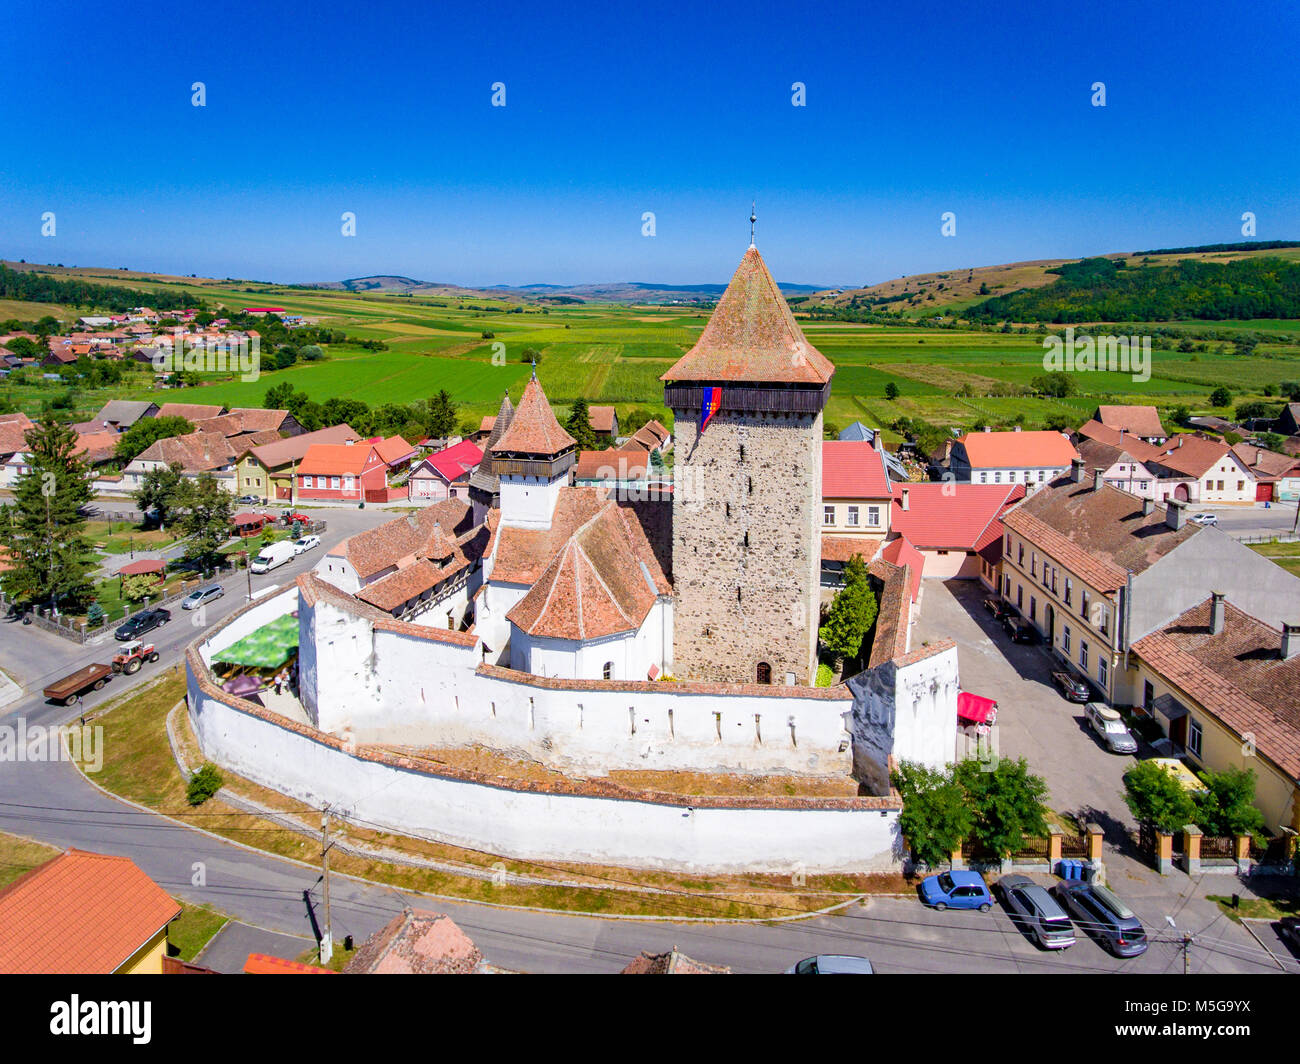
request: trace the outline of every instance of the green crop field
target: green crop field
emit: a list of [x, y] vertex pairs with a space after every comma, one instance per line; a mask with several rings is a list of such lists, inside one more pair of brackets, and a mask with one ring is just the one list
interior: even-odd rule
[[[354, 339], [380, 340], [389, 350], [369, 353], [352, 344], [328, 345], [326, 360], [262, 373], [255, 382], [226, 376], [181, 392], [156, 389], [148, 367], [130, 374], [126, 383], [110, 388], [74, 390], [73, 407], [86, 417], [111, 398], [138, 397], [259, 406], [268, 388], [285, 380], [317, 401], [337, 396], [361, 399], [373, 406], [421, 400], [445, 388], [469, 417], [494, 412], [507, 389], [516, 402], [530, 369], [525, 353], [538, 352], [538, 375], [558, 408], [580, 398], [617, 405], [623, 413], [638, 405], [662, 409], [661, 374], [698, 338], [709, 314], [705, 309], [597, 304], [549, 306], [481, 295], [405, 296], [302, 289], [248, 282], [103, 276], [83, 271], [85, 277], [150, 290], [184, 290], [231, 309], [270, 304], [305, 315]], [[886, 427], [902, 415], [965, 429], [979, 422], [1037, 427], [1051, 416], [1082, 422], [1099, 403], [1137, 403], [1215, 413], [1208, 396], [1220, 384], [1231, 388], [1234, 402], [1266, 398], [1263, 387], [1300, 379], [1300, 321], [1194, 322], [1078, 327], [1076, 333], [1131, 335], [1151, 327], [1188, 333], [1197, 350], [1177, 351], [1170, 340], [1153, 350], [1148, 381], [1120, 372], [1075, 373], [1076, 394], [1060, 400], [1025, 394], [1044, 366], [1043, 335], [1037, 331], [926, 328], [910, 320], [893, 326], [804, 319], [805, 334], [837, 367], [827, 419], [839, 427], [855, 419]], [[55, 382], [0, 382], [0, 393], [34, 416], [65, 389]], [[67, 321], [90, 310], [46, 304], [0, 302], [0, 315], [30, 320], [48, 312]], [[1208, 329], [1258, 333], [1260, 342], [1250, 356], [1237, 356], [1227, 342], [1196, 339]], [[885, 398], [889, 384], [897, 387], [897, 398]]]

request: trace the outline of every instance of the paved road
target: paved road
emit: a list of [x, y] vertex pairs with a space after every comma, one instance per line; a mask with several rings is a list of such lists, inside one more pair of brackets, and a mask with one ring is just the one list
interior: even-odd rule
[[[180, 661], [185, 647], [200, 633], [199, 623], [212, 627], [246, 604], [251, 577], [247, 570], [237, 570], [218, 579], [227, 590], [224, 597], [208, 605], [203, 615], [180, 609], [179, 602], [168, 605], [173, 619], [162, 628], [146, 634], [145, 638], [154, 642], [162, 656], [158, 665], [146, 665], [135, 677], [113, 677], [102, 691], [85, 694], [78, 705], [70, 709], [49, 703], [40, 692], [46, 685], [86, 664], [109, 661], [117, 646], [110, 628], [85, 646], [7, 617], [0, 620], [0, 666], [25, 689], [24, 697], [0, 709], [0, 724], [22, 715], [30, 726], [63, 723], [75, 718], [151, 677], [161, 668]], [[252, 593], [287, 582], [316, 565], [323, 553], [348, 536], [391, 519], [395, 514], [370, 508], [363, 510], [339, 508], [324, 515], [329, 524], [320, 547], [264, 575], [251, 575]]]
[[1208, 511], [1217, 515], [1219, 520], [1218, 527], [1226, 533], [1235, 537], [1273, 536], [1291, 533], [1295, 525], [1297, 513], [1296, 502], [1271, 504], [1267, 509], [1262, 502], [1247, 506], [1232, 506], [1194, 505], [1189, 508], [1194, 512]]

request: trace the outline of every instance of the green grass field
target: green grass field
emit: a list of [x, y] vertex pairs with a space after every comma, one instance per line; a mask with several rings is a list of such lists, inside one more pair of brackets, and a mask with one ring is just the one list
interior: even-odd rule
[[[494, 412], [505, 390], [516, 400], [531, 369], [521, 358], [528, 348], [540, 352], [538, 375], [558, 408], [580, 398], [618, 405], [622, 414], [637, 406], [661, 407], [661, 374], [697, 339], [708, 317], [705, 309], [594, 304], [548, 307], [479, 296], [404, 296], [301, 289], [249, 282], [111, 277], [111, 270], [80, 273], [148, 289], [185, 289], [231, 308], [270, 302], [361, 339], [381, 339], [390, 350], [371, 353], [351, 345], [331, 346], [326, 361], [261, 374], [258, 380], [217, 379], [184, 393], [154, 390], [150, 373], [134, 374], [128, 386], [76, 392], [76, 412], [87, 417], [111, 398], [144, 397], [237, 405], [260, 405], [268, 387], [286, 380], [315, 400], [350, 396], [371, 404], [408, 403], [447, 389], [468, 417]], [[1300, 378], [1300, 321], [1159, 323], [1178, 330], [1255, 330], [1287, 341], [1262, 343], [1251, 357], [1236, 357], [1223, 342], [1209, 341], [1207, 351], [1153, 350], [1149, 381], [1116, 372], [1075, 373], [1078, 394], [1059, 401], [1021, 394], [1044, 368], [1042, 334], [805, 321], [807, 338], [837, 365], [828, 419], [840, 426], [856, 419], [883, 426], [904, 415], [965, 429], [982, 420], [1000, 425], [1020, 415], [1031, 429], [1056, 414], [1081, 422], [1100, 403], [1138, 403], [1210, 413], [1209, 393], [1222, 384], [1232, 389], [1234, 402], [1264, 398], [1263, 387]], [[32, 415], [61, 391], [62, 386], [7, 383], [0, 391]], [[0, 304], [0, 313], [30, 319], [48, 312], [63, 317], [88, 312], [42, 304]], [[1088, 331], [1130, 334], [1145, 326], [1126, 323]], [[896, 400], [884, 396], [890, 383], [899, 389]]]

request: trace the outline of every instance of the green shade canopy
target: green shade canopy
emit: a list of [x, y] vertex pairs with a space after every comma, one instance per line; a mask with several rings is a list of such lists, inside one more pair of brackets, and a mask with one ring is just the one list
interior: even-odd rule
[[298, 618], [292, 614], [282, 616], [259, 628], [213, 656], [215, 662], [263, 668], [273, 668], [285, 663], [297, 650], [299, 639]]

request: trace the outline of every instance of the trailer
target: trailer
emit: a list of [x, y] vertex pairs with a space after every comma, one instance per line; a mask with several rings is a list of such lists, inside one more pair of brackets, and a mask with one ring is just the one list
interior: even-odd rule
[[44, 697], [68, 707], [77, 703], [81, 695], [90, 690], [101, 690], [114, 671], [111, 665], [95, 663], [83, 667], [48, 686], [43, 689]]

